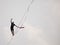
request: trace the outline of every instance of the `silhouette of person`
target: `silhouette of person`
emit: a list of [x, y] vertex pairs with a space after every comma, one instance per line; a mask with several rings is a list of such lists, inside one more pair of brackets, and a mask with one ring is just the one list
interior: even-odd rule
[[13, 23], [15, 22], [13, 20], [12, 22], [13, 19], [11, 18], [11, 27], [10, 25], [11, 32], [13, 37], [14, 35], [14, 26], [17, 26], [15, 27], [22, 29], [20, 28], [25, 28], [23, 27], [19, 27]]

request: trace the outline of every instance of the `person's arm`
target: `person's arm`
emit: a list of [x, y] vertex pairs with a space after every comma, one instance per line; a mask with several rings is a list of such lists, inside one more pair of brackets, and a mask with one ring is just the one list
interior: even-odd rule
[[16, 27], [22, 29], [20, 28], [24, 28], [25, 27], [20, 27], [16, 25], [15, 24]]
[[18, 28], [20, 28], [16, 25], [14, 25]]

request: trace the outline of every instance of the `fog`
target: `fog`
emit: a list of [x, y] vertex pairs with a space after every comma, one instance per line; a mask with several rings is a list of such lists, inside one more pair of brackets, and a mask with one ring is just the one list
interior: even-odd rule
[[[60, 45], [60, 32], [59, 34], [60, 28], [60, 1], [58, 0], [33, 0], [32, 4], [31, 3], [32, 0], [0, 0], [0, 45]], [[10, 29], [10, 20], [12, 17], [16, 25], [21, 26], [22, 22], [24, 24], [22, 25], [26, 28], [22, 29], [17, 29], [15, 26], [14, 30], [15, 28], [15, 33], [16, 35], [12, 38], [14, 39], [10, 40], [12, 37]], [[22, 19], [24, 20], [21, 21], [21, 20], [25, 13], [26, 17]], [[30, 4], [29, 10], [27, 13], [27, 9], [29, 5]]]

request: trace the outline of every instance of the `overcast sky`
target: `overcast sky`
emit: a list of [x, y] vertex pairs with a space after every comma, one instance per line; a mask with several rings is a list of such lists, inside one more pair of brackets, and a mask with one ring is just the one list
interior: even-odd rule
[[[9, 45], [60, 45], [60, 41], [59, 43], [60, 39], [60, 32], [59, 34], [60, 28], [60, 0], [33, 0], [33, 1], [32, 5], [31, 2], [32, 0], [0, 0], [0, 45], [8, 45], [9, 42]], [[9, 26], [10, 28], [10, 19], [13, 18], [16, 25], [21, 26], [21, 20], [25, 13], [26, 17], [24, 19], [23, 17], [22, 23], [23, 21], [23, 25], [25, 28], [20, 30], [20, 29], [15, 28], [15, 32], [16, 34], [13, 38], [14, 39], [10, 40], [12, 38], [11, 34], [10, 30]], [[30, 4], [30, 6], [29, 10], [27, 13], [27, 9]], [[17, 31], [18, 29], [18, 33]]]

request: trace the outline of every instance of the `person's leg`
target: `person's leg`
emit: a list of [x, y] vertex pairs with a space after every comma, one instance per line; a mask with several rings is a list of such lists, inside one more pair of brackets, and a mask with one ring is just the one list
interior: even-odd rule
[[10, 31], [12, 32], [12, 36], [14, 36], [14, 30]]

